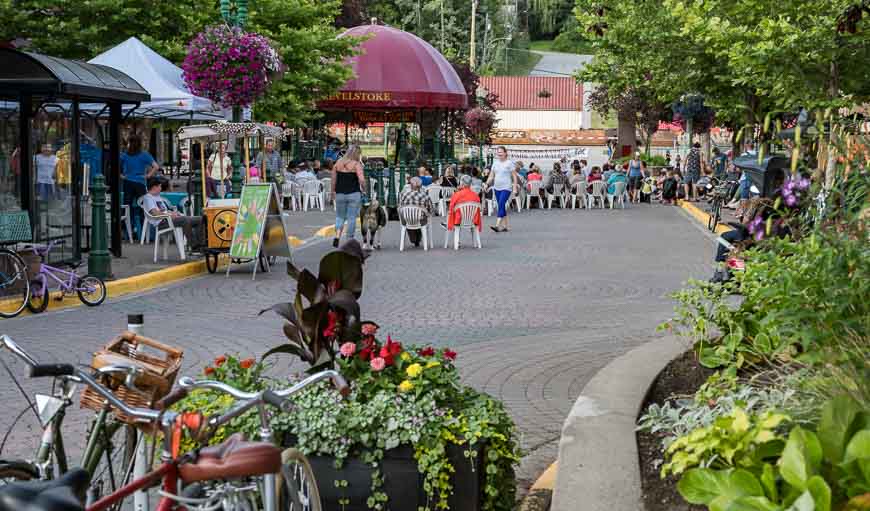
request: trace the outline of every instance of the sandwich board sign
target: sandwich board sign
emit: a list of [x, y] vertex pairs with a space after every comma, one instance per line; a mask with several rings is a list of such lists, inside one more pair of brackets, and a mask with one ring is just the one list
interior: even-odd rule
[[[259, 261], [262, 257], [266, 261], [265, 265], [268, 269], [268, 258], [274, 256], [291, 257], [286, 226], [280, 211], [277, 193], [274, 183], [264, 184], [248, 184], [243, 186], [239, 202], [238, 211], [229, 254], [231, 261], [255, 261], [252, 279], [256, 276]], [[227, 266], [227, 276], [231, 267]]]

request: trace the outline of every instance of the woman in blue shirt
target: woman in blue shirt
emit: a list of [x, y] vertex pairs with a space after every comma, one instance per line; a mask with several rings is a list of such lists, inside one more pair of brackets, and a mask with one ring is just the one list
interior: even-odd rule
[[147, 192], [146, 185], [146, 180], [155, 175], [159, 167], [153, 157], [142, 148], [142, 138], [137, 134], [133, 134], [128, 138], [127, 151], [121, 154], [121, 171], [123, 182], [124, 204], [129, 206], [132, 225], [138, 238], [142, 222], [142, 213], [140, 208], [136, 206], [137, 200]]
[[628, 177], [629, 183], [628, 187], [630, 199], [630, 202], [635, 203], [639, 202], [640, 194], [639, 192], [642, 185], [643, 178], [645, 177], [641, 167], [640, 153], [636, 152], [633, 159], [629, 160]]

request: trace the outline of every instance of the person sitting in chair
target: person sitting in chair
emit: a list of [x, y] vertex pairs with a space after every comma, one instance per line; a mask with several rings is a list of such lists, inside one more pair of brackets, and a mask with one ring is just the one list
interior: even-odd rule
[[[480, 203], [480, 197], [471, 188], [471, 176], [464, 175], [460, 178], [458, 190], [452, 196], [449, 204], [448, 213], [448, 221], [446, 225], [441, 225], [452, 231], [455, 225], [459, 225], [462, 221], [461, 212], [458, 208], [459, 205], [470, 202]], [[479, 210], [472, 221], [479, 231], [483, 229]]]
[[[160, 195], [162, 188], [162, 179], [152, 177], [147, 180], [147, 192], [143, 197], [143, 209], [148, 212], [151, 216], [169, 216], [172, 220], [174, 226], [182, 228], [190, 246], [191, 250], [195, 251], [201, 249], [202, 243], [202, 218], [193, 216], [185, 216], [171, 209], [167, 201]], [[157, 226], [158, 229], [166, 227], [169, 223], [164, 217]]]
[[[433, 214], [434, 208], [433, 204], [427, 192], [422, 189], [422, 180], [416, 176], [410, 179], [409, 184], [409, 189], [403, 192], [400, 197], [400, 206], [417, 206], [422, 207], [425, 211], [421, 219], [421, 225], [425, 226], [428, 222], [428, 218]], [[422, 238], [422, 232], [418, 230], [408, 230], [407, 233], [410, 241], [418, 248]]]

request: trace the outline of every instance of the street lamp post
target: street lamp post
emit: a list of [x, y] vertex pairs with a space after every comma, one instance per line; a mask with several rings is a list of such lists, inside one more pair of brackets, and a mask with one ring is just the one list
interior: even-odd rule
[[[248, 14], [248, 0], [220, 0], [220, 12], [223, 19], [228, 25], [236, 27], [242, 28], [246, 25]], [[232, 173], [231, 180], [233, 197], [240, 197], [242, 179], [240, 173], [241, 155], [236, 142], [232, 155]], [[242, 119], [241, 107], [235, 106], [232, 111], [232, 122], [240, 122]]]

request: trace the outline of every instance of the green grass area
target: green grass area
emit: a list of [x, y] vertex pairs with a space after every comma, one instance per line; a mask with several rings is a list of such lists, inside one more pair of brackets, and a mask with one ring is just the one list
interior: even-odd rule
[[537, 54], [517, 52], [513, 52], [509, 61], [509, 65], [505, 74], [508, 76], [527, 76], [535, 67], [543, 56]]
[[553, 47], [554, 41], [552, 40], [539, 40], [537, 41], [532, 41], [530, 44], [530, 49], [536, 51], [554, 51]]

